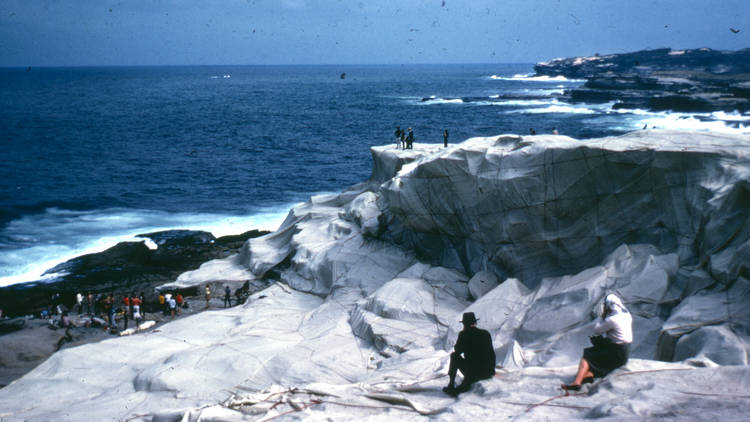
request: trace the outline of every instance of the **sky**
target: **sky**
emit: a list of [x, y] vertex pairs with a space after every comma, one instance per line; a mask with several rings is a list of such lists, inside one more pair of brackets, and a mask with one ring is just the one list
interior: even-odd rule
[[560, 57], [615, 53], [667, 47], [678, 49], [707, 47], [722, 50], [735, 50], [750, 47], [750, 0], [343, 0], [0, 0], [0, 67], [31, 66], [194, 65], [492, 63], [532, 63]]

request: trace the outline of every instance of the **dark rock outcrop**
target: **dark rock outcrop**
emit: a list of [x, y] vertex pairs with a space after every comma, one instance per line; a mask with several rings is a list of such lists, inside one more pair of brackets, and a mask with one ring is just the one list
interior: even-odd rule
[[688, 50], [657, 49], [621, 54], [560, 59], [538, 63], [535, 67], [536, 75], [559, 76], [576, 79], [587, 79], [582, 87], [566, 91], [564, 99], [571, 102], [605, 103], [614, 101], [616, 109], [630, 109], [639, 108], [660, 111], [668, 110], [686, 112], [738, 111], [742, 112], [750, 110], [750, 49], [735, 51], [718, 51], [705, 48]]
[[151, 240], [159, 247], [153, 251], [144, 242], [122, 242], [102, 252], [77, 257], [48, 270], [48, 274], [62, 274], [53, 283], [41, 282], [23, 283], [0, 288], [0, 308], [9, 316], [32, 314], [52, 306], [51, 298], [59, 294], [61, 304], [71, 308], [74, 303], [76, 293], [81, 292], [126, 294], [144, 292], [148, 301], [156, 286], [172, 281], [183, 272], [196, 269], [203, 263], [212, 259], [223, 258], [237, 252], [246, 240], [263, 235], [268, 232], [253, 230], [242, 234], [216, 238], [210, 233], [200, 231], [180, 230], [171, 230], [160, 232], [142, 234], [137, 237]]
[[12, 332], [17, 331], [23, 328], [25, 324], [25, 320], [21, 318], [12, 318], [14, 319], [0, 320], [0, 335], [6, 334]]

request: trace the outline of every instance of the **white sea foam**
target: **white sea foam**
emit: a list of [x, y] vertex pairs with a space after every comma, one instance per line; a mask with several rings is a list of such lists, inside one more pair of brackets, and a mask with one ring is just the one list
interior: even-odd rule
[[552, 89], [525, 89], [519, 92], [523, 95], [530, 96], [530, 95], [535, 96], [547, 96], [560, 95], [564, 94], [564, 86], [558, 86]]
[[146, 242], [147, 246], [153, 249], [157, 245], [135, 235], [158, 231], [176, 229], [200, 230], [210, 232], [217, 237], [232, 234], [239, 234], [252, 229], [275, 230], [283, 221], [292, 205], [286, 205], [263, 210], [249, 216], [238, 216], [211, 214], [168, 213], [159, 211], [143, 210], [109, 209], [93, 211], [74, 211], [52, 208], [41, 214], [26, 216], [10, 222], [0, 233], [0, 238], [9, 239], [13, 243], [0, 249], [0, 286], [32, 281], [54, 279], [54, 274], [42, 277], [42, 273], [59, 264], [80, 255], [104, 251], [122, 241]]
[[447, 99], [443, 98], [438, 98], [433, 96], [426, 100], [419, 100], [417, 104], [424, 105], [449, 104], [463, 104], [464, 102], [462, 99], [458, 98]]
[[411, 101], [417, 105], [429, 105], [452, 104], [462, 104], [468, 106], [518, 106], [522, 107], [541, 106], [550, 106], [560, 104], [555, 98], [550, 97], [550, 99], [516, 99], [502, 100], [499, 95], [491, 95], [485, 100], [463, 101], [465, 100], [459, 98], [451, 99], [432, 97], [426, 100], [420, 99], [421, 100], [412, 99]]
[[[690, 115], [678, 113], [669, 114], [665, 113], [645, 117], [636, 123], [636, 126], [640, 126], [647, 125], [648, 128], [669, 129], [675, 129], [699, 131], [708, 131], [721, 133], [744, 134], [750, 134], [750, 124], [743, 124], [735, 120], [711, 120], [701, 119], [699, 115]], [[710, 113], [705, 116], [711, 116]]]
[[585, 82], [585, 80], [575, 79], [569, 79], [561, 75], [552, 77], [545, 75], [538, 76], [534, 76], [534, 74], [516, 74], [510, 77], [498, 75], [492, 75], [488, 78], [495, 80], [517, 81], [540, 82], [570, 82], [572, 83]]
[[561, 104], [555, 99], [546, 100], [542, 99], [525, 100], [521, 99], [515, 99], [513, 100], [507, 100], [499, 101], [495, 103], [496, 105], [509, 106], [540, 106], [547, 105], [552, 106]]
[[554, 113], [577, 114], [595, 114], [600, 113], [603, 111], [592, 108], [588, 108], [592, 105], [584, 106], [576, 106], [560, 104], [554, 104], [546, 107], [511, 110], [504, 112], [508, 114], [545, 114]]
[[647, 129], [674, 129], [739, 134], [750, 134], [750, 116], [745, 114], [724, 112], [722, 111], [710, 113], [689, 113], [657, 112], [641, 109], [618, 109], [601, 116], [593, 118], [587, 123], [596, 124], [602, 124], [608, 128], [626, 131], [643, 129], [645, 125]]
[[718, 120], [729, 121], [750, 121], [750, 114], [743, 114], [736, 112], [729, 113], [722, 111], [712, 112], [711, 115], [712, 117]]

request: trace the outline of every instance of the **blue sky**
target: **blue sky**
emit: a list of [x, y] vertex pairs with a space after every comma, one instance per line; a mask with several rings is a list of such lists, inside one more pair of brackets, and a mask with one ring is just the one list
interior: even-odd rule
[[733, 50], [750, 47], [750, 7], [745, 0], [382, 0], [0, 0], [0, 66], [152, 65], [251, 64], [529, 63], [561, 57], [622, 52], [664, 47], [681, 48], [709, 47], [714, 49]]

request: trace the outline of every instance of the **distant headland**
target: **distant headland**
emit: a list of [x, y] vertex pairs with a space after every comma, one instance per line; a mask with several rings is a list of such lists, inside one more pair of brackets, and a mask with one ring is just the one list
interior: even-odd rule
[[615, 101], [614, 109], [646, 109], [654, 111], [695, 112], [730, 111], [744, 112], [750, 110], [750, 48], [734, 51], [719, 51], [706, 48], [681, 50], [664, 49], [646, 50], [629, 53], [558, 59], [536, 64], [534, 68], [538, 76], [562, 76], [573, 79], [585, 79], [586, 83], [580, 87], [566, 92], [564, 96], [567, 102], [603, 103]]

